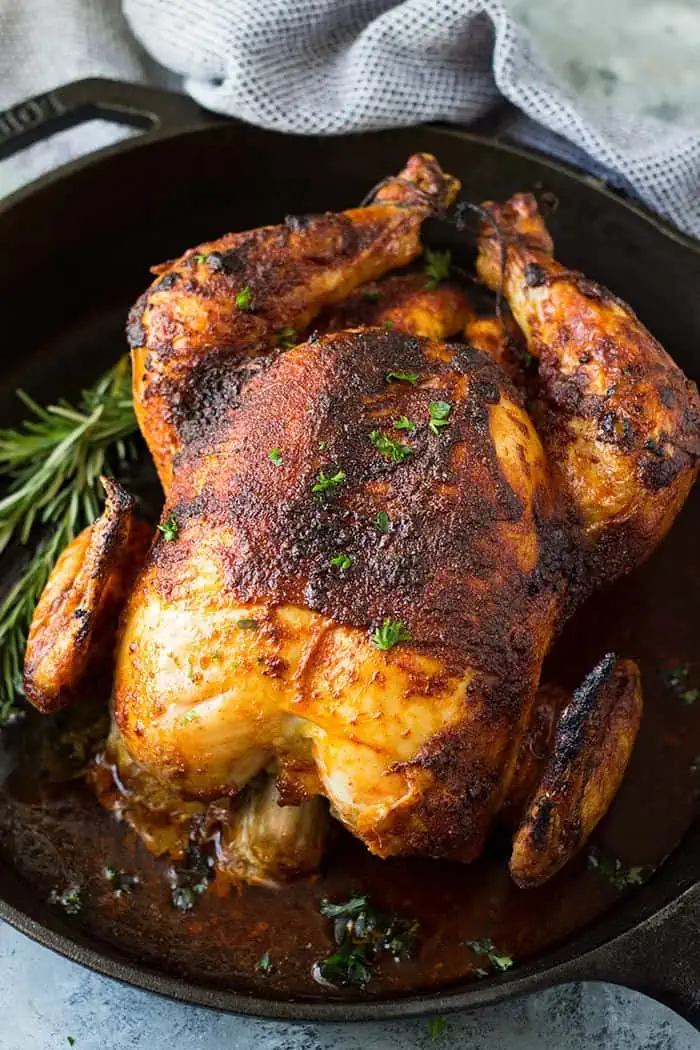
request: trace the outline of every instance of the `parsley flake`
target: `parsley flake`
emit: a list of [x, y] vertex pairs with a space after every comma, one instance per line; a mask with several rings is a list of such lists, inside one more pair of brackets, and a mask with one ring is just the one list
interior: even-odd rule
[[381, 627], [377, 628], [371, 636], [372, 643], [377, 649], [384, 650], [389, 650], [398, 643], [411, 640], [411, 634], [400, 620], [393, 621], [387, 617], [384, 621]]
[[362, 293], [362, 299], [368, 302], [375, 303], [379, 301], [381, 297], [381, 292], [377, 290], [373, 290], [369, 289]]
[[427, 1032], [431, 1042], [437, 1042], [443, 1034], [447, 1026], [447, 1023], [443, 1017], [430, 1017], [427, 1023]]
[[677, 698], [687, 705], [693, 705], [700, 697], [700, 687], [689, 687], [689, 680], [690, 668], [688, 663], [663, 670], [662, 670], [661, 677], [664, 684]]
[[374, 964], [383, 954], [389, 954], [395, 959], [410, 957], [414, 952], [420, 931], [419, 923], [411, 919], [384, 914], [371, 906], [366, 895], [357, 895], [344, 902], [336, 903], [323, 899], [319, 906], [320, 913], [333, 921], [333, 934], [336, 950], [333, 954], [314, 963], [313, 975], [320, 984], [338, 986], [354, 984], [364, 986], [370, 981]]
[[163, 524], [158, 524], [157, 528], [163, 535], [164, 540], [169, 542], [175, 540], [179, 533], [179, 525], [175, 515], [171, 513], [166, 519]]
[[403, 430], [410, 430], [412, 431], [416, 429], [416, 424], [404, 415], [397, 420], [393, 420], [393, 424], [394, 429]]
[[67, 915], [77, 915], [81, 910], [82, 906], [81, 889], [77, 886], [71, 886], [59, 894], [57, 890], [52, 890], [48, 899], [49, 903], [53, 905], [59, 905]]
[[292, 349], [296, 344], [296, 332], [294, 328], [289, 326], [285, 326], [274, 331], [277, 341], [277, 345], [284, 349]]
[[416, 385], [420, 377], [418, 373], [407, 372], [403, 371], [391, 371], [385, 374], [385, 379], [387, 382], [398, 381], [407, 382], [412, 385]]
[[246, 286], [237, 293], [235, 297], [235, 305], [242, 311], [247, 312], [252, 309], [252, 293], [250, 287]]
[[389, 319], [385, 319], [387, 320], [384, 320], [383, 325], [384, 329], [388, 330], [392, 330], [394, 326], [394, 322]]
[[271, 462], [276, 466], [280, 466], [283, 458], [280, 449], [275, 447], [268, 450], [268, 456]]
[[372, 443], [382, 455], [387, 456], [392, 462], [399, 463], [412, 454], [412, 448], [398, 441], [389, 438], [376, 429], [369, 434]]
[[428, 426], [432, 433], [438, 436], [440, 432], [440, 429], [449, 425], [449, 417], [453, 407], [448, 402], [442, 401], [432, 401], [429, 406], [429, 413], [430, 417]]
[[512, 967], [514, 961], [512, 957], [506, 954], [498, 954], [492, 939], [485, 939], [480, 941], [468, 941], [467, 946], [471, 951], [478, 955], [487, 957], [491, 965], [499, 971], [504, 972]]
[[272, 964], [269, 951], [266, 951], [257, 961], [255, 965], [256, 972], [267, 974], [273, 971], [273, 964]]
[[330, 477], [326, 476], [323, 470], [319, 470], [318, 481], [312, 487], [312, 492], [321, 494], [326, 493], [332, 493], [346, 478], [344, 471], [339, 471], [334, 475]]
[[447, 250], [443, 252], [426, 248], [424, 253], [425, 261], [424, 271], [427, 277], [426, 285], [426, 289], [431, 290], [435, 289], [439, 284], [449, 276], [451, 265], [451, 252]]
[[321, 441], [318, 447], [320, 451], [326, 451], [328, 448], [328, 442], [326, 441]]
[[622, 891], [632, 886], [641, 885], [649, 876], [654, 869], [648, 865], [625, 868], [620, 859], [611, 857], [601, 854], [599, 850], [594, 847], [588, 857], [588, 867], [609, 880], [618, 891]]
[[380, 511], [377, 515], [373, 523], [373, 527], [381, 534], [385, 534], [390, 531], [391, 525], [390, 519], [386, 511]]
[[340, 552], [333, 557], [330, 561], [331, 566], [340, 568], [342, 570], [348, 569], [352, 563], [352, 558], [344, 552]]
[[205, 262], [209, 255], [201, 253], [194, 254], [191, 258], [197, 263], [201, 263]]

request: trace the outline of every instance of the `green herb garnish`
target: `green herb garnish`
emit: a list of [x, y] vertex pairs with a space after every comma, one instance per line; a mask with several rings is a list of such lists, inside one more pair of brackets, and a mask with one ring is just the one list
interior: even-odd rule
[[166, 519], [163, 524], [158, 524], [157, 528], [163, 535], [164, 541], [172, 541], [176, 539], [179, 533], [179, 525], [175, 515], [171, 513]]
[[630, 887], [644, 883], [654, 869], [649, 865], [625, 868], [619, 858], [615, 858], [604, 855], [594, 847], [588, 855], [588, 867], [608, 879], [619, 892]]
[[515, 963], [511, 956], [504, 954], [499, 954], [496, 950], [493, 942], [490, 938], [478, 941], [471, 941], [467, 942], [467, 947], [473, 952], [478, 955], [487, 957], [491, 965], [496, 969], [502, 972], [506, 971]]
[[371, 432], [369, 436], [372, 443], [382, 455], [386, 456], [393, 462], [400, 463], [412, 454], [413, 449], [409, 446], [388, 437], [379, 431], [376, 430]]
[[324, 451], [328, 449], [328, 442], [326, 441], [321, 441], [318, 446], [320, 451]]
[[334, 475], [330, 477], [326, 476], [323, 470], [319, 470], [318, 481], [312, 487], [312, 492], [322, 494], [327, 493], [331, 493], [340, 485], [341, 485], [347, 477], [343, 471], [339, 471]]
[[278, 346], [284, 349], [292, 349], [296, 344], [296, 332], [294, 328], [287, 326], [275, 330], [276, 341]]
[[171, 889], [171, 901], [174, 908], [183, 911], [189, 911], [194, 908], [197, 898], [206, 891], [215, 874], [213, 858], [198, 845], [191, 842], [188, 848], [182, 865], [169, 867], [166, 873], [166, 877]]
[[410, 956], [415, 949], [420, 929], [418, 923], [398, 916], [388, 916], [370, 906], [366, 895], [358, 895], [345, 902], [335, 903], [323, 899], [319, 907], [321, 914], [333, 921], [333, 935], [337, 951], [315, 964], [313, 970], [314, 976], [322, 983], [336, 985], [366, 985], [371, 978], [373, 965], [384, 954], [390, 954], [397, 959]]
[[429, 421], [428, 426], [432, 433], [438, 436], [441, 429], [449, 425], [449, 417], [453, 407], [448, 402], [442, 401], [432, 401], [429, 406]]
[[410, 383], [411, 385], [415, 385], [419, 382], [420, 375], [417, 373], [398, 371], [391, 371], [385, 374], [385, 379], [387, 382], [396, 381], [401, 382], [401, 381]]
[[386, 618], [381, 627], [377, 628], [371, 636], [371, 641], [376, 648], [383, 650], [388, 650], [400, 642], [411, 641], [411, 635], [400, 620], [393, 621], [389, 618]]
[[276, 466], [280, 466], [283, 458], [280, 449], [275, 447], [268, 450], [268, 456], [271, 462]]
[[443, 252], [426, 248], [424, 254], [425, 262], [424, 271], [427, 277], [426, 288], [430, 290], [434, 289], [444, 280], [449, 276], [451, 265], [451, 253], [448, 249]]
[[687, 663], [678, 666], [662, 670], [661, 677], [664, 684], [679, 699], [688, 705], [694, 704], [700, 697], [700, 688], [689, 686], [689, 680], [690, 668]]
[[67, 1042], [68, 1042], [70, 1046], [74, 1046], [76, 1042], [75, 1038], [69, 1035], [68, 1037], [67, 1035]]
[[342, 570], [348, 569], [352, 563], [352, 558], [344, 552], [341, 552], [334, 556], [330, 561], [331, 566], [340, 568]]
[[186, 723], [190, 723], [194, 722], [199, 721], [201, 716], [197, 711], [193, 709], [184, 714], [181, 718], [181, 722]]
[[272, 964], [269, 951], [267, 951], [256, 961], [255, 968], [256, 972], [267, 974], [273, 970], [273, 964]]
[[205, 262], [208, 257], [208, 254], [197, 253], [192, 256], [192, 259], [197, 263], [201, 263]]
[[252, 309], [252, 293], [250, 288], [246, 286], [237, 293], [235, 297], [235, 305], [242, 311], [247, 312]]
[[128, 462], [136, 457], [136, 446], [131, 438], [137, 430], [132, 399], [129, 359], [127, 355], [91, 387], [82, 393], [76, 408], [64, 401], [44, 408], [22, 391], [17, 393], [31, 417], [17, 428], [0, 430], [0, 476], [7, 481], [6, 493], [0, 501], [0, 554], [12, 543], [27, 545], [26, 557], [0, 604], [0, 726], [8, 724], [21, 715], [15, 703], [18, 694], [27, 633], [34, 609], [58, 556], [83, 527], [91, 523], [100, 514], [100, 475], [123, 476]]
[[393, 321], [387, 319], [383, 321], [383, 325], [384, 329], [388, 330], [392, 330], [394, 326], [394, 325]]
[[122, 871], [118, 871], [116, 867], [110, 864], [104, 868], [104, 874], [108, 881], [115, 887], [114, 894], [117, 898], [125, 894], [131, 894], [140, 884], [140, 878], [136, 875], [132, 875]]
[[403, 416], [398, 419], [393, 421], [393, 425], [394, 429], [403, 430], [416, 430], [416, 424], [408, 419], [404, 414]]
[[56, 890], [52, 890], [48, 899], [50, 904], [61, 906], [66, 914], [73, 916], [78, 914], [81, 910], [82, 906], [81, 891], [79, 887], [75, 886], [71, 886], [59, 894]]
[[243, 618], [236, 621], [236, 625], [238, 629], [245, 630], [253, 630], [257, 629], [259, 625], [259, 621], [255, 619], [251, 619]]
[[430, 1017], [427, 1023], [427, 1033], [432, 1043], [438, 1041], [443, 1034], [447, 1026], [447, 1023], [443, 1017]]
[[382, 293], [377, 290], [367, 290], [362, 293], [362, 297], [364, 301], [375, 303], [380, 300]]
[[380, 533], [385, 534], [389, 532], [391, 527], [391, 521], [386, 511], [380, 511], [372, 524], [375, 529]]

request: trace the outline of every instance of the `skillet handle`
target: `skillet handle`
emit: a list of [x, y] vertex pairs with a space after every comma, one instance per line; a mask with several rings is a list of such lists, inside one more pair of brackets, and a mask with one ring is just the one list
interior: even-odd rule
[[631, 930], [581, 957], [571, 965], [576, 972], [570, 979], [605, 981], [625, 986], [646, 994], [672, 1008], [700, 1031], [700, 882], [694, 884], [672, 902]]
[[188, 97], [156, 88], [98, 78], [92, 78], [71, 83], [27, 100], [0, 113], [0, 160], [56, 133], [93, 119], [101, 119], [141, 129], [148, 138], [159, 137], [200, 124], [210, 123], [215, 118], [207, 114]]

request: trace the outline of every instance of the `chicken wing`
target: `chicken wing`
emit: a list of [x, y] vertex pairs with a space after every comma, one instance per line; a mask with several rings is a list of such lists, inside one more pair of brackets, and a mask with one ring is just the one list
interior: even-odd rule
[[35, 611], [29, 634], [24, 667], [24, 688], [26, 696], [39, 710], [49, 713], [92, 693], [100, 697], [100, 684], [111, 677], [117, 620], [137, 572], [143, 562], [153, 530], [134, 516], [134, 499], [112, 479], [102, 478], [107, 497], [103, 515], [79, 534], [60, 556]]

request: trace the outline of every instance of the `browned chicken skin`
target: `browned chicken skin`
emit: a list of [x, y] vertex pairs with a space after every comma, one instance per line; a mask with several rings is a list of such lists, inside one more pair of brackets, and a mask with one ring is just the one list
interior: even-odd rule
[[[380, 856], [417, 853], [466, 861], [476, 858], [494, 821], [505, 816], [516, 826], [511, 872], [521, 886], [549, 879], [585, 841], [615, 795], [632, 749], [641, 713], [641, 689], [635, 664], [606, 656], [570, 699], [539, 684], [542, 661], [563, 622], [602, 577], [626, 572], [651, 552], [678, 512], [698, 470], [700, 423], [697, 392], [624, 303], [552, 260], [550, 239], [530, 196], [489, 207], [507, 245], [505, 274], [493, 227], [481, 231], [478, 270], [486, 284], [503, 289], [515, 322], [476, 318], [457, 288], [428, 288], [421, 274], [377, 280], [417, 256], [422, 219], [447, 207], [459, 187], [428, 157], [417, 155], [369, 206], [336, 216], [311, 216], [200, 246], [169, 266], [131, 312], [136, 413], [165, 487], [164, 521], [176, 522], [176, 538], [156, 537], [130, 593], [118, 638], [112, 754], [123, 782], [171, 807], [174, 795], [209, 813], [226, 803], [227, 850], [220, 864], [241, 880], [278, 879], [314, 867], [321, 855], [326, 819], [316, 797], [328, 798], [333, 815]], [[30, 693], [50, 654], [51, 624], [39, 616], [26, 664]], [[148, 820], [135, 800], [129, 820], [148, 839]], [[526, 378], [520, 331], [540, 369]], [[470, 346], [443, 341], [464, 328]], [[294, 808], [281, 820], [278, 802]], [[315, 323], [318, 331], [292, 346]]]

